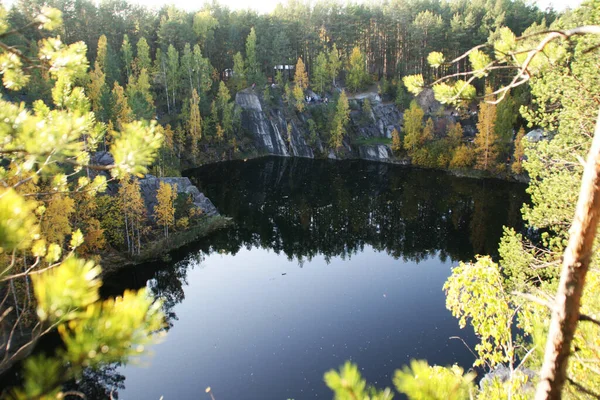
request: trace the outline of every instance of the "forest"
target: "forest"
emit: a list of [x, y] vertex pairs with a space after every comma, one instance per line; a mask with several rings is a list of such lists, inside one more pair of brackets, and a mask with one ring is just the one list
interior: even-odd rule
[[[296, 124], [305, 132], [307, 144], [324, 157], [331, 148], [345, 159], [343, 144], [365, 138], [348, 138], [348, 121], [357, 106], [363, 112], [362, 124], [370, 124], [372, 103], [368, 100], [355, 104], [338, 101], [342, 91], [345, 97], [362, 90], [376, 90], [385, 102], [395, 103], [400, 110], [410, 107], [411, 97], [402, 83], [402, 76], [421, 73], [427, 80], [467, 69], [466, 58], [454, 66], [430, 67], [426, 59], [431, 52], [442, 52], [452, 58], [487, 40], [490, 33], [506, 25], [518, 36], [528, 29], [543, 29], [557, 17], [552, 10], [542, 11], [521, 1], [394, 2], [368, 5], [319, 2], [312, 6], [298, 1], [279, 6], [270, 15], [230, 9], [217, 3], [205, 5], [199, 12], [186, 12], [170, 5], [155, 10], [121, 1], [86, 2], [85, 1], [47, 3], [63, 12], [64, 25], [58, 33], [66, 44], [83, 42], [91, 71], [77, 83], [85, 87], [96, 118], [111, 130], [133, 120], [156, 118], [164, 129], [166, 139], [153, 172], [161, 176], [174, 175], [180, 168], [232, 158], [244, 158], [257, 155], [240, 108], [235, 106], [236, 93], [251, 86], [260, 98], [264, 109], [275, 108], [282, 110], [285, 120], [283, 137], [289, 142]], [[513, 161], [520, 162], [517, 132], [526, 122], [518, 117], [518, 108], [529, 101], [527, 90], [518, 90], [496, 107], [487, 107], [478, 119], [487, 123], [486, 134], [473, 144], [462, 141], [461, 120], [475, 114], [476, 104], [458, 118], [443, 118], [451, 112], [444, 108], [437, 111], [411, 109], [405, 120], [415, 119], [404, 128], [375, 141], [390, 145], [395, 157], [426, 167], [476, 168], [510, 176]], [[33, 74], [27, 85], [18, 92], [20, 99], [30, 103], [37, 99], [50, 100], [51, 84], [40, 71]], [[6, 16], [11, 26], [28, 26], [45, 2], [18, 2]], [[30, 28], [7, 39], [7, 44], [24, 50], [24, 54], [36, 55], [38, 42], [46, 34], [42, 31]], [[305, 100], [308, 88], [320, 98], [331, 97], [332, 102], [309, 107]], [[288, 65], [291, 69], [273, 69]], [[514, 173], [522, 172], [517, 164]]]
[[[290, 149], [295, 131], [302, 130], [316, 158], [352, 158], [352, 144], [385, 145], [392, 153], [391, 161], [429, 168], [481, 171], [482, 175], [528, 181], [531, 200], [521, 210], [530, 234], [506, 228], [495, 257], [483, 256], [455, 267], [444, 287], [447, 307], [463, 327], [470, 324], [480, 342], [475, 347], [475, 367], [492, 372], [503, 366], [509, 371], [507, 379], [491, 379], [490, 385], [476, 385], [475, 374], [459, 367], [429, 366], [425, 360], [414, 360], [394, 373], [394, 387], [412, 399], [521, 399], [599, 398], [598, 292], [597, 239], [600, 135], [596, 120], [599, 98], [600, 2], [588, 1], [574, 11], [542, 10], [522, 0], [393, 1], [368, 4], [288, 1], [268, 14], [235, 10], [214, 2], [191, 13], [170, 5], [154, 10], [122, 1], [20, 0], [9, 8], [0, 7], [0, 71], [3, 83], [0, 104], [0, 280], [2, 340], [1, 372], [17, 365], [22, 371], [19, 384], [1, 393], [6, 398], [64, 398], [63, 384], [105, 364], [125, 362], [166, 332], [162, 304], [143, 288], [112, 298], [101, 297], [102, 266], [153, 256], [227, 223], [196, 207], [196, 199], [187, 192], [189, 180], [167, 181], [185, 169], [213, 162], [266, 155], [255, 147], [246, 109], [237, 100], [240, 95], [256, 96], [265, 116], [282, 115]], [[339, 399], [392, 399], [392, 391], [367, 385], [355, 363], [325, 373], [325, 382]], [[382, 105], [394, 107], [403, 115], [397, 126], [376, 138], [357, 136], [355, 127], [374, 125], [374, 110]], [[31, 353], [37, 342], [50, 333], [58, 333], [62, 346], [53, 354]], [[538, 142], [524, 140], [527, 128], [541, 128], [544, 138]], [[143, 196], [149, 181], [153, 184], [150, 204]], [[372, 205], [389, 211], [394, 201]], [[374, 93], [376, 102], [360, 93]]]

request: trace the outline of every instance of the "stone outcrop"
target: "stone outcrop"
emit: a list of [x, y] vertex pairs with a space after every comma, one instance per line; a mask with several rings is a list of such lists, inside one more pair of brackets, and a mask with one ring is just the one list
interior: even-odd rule
[[[318, 135], [311, 135], [309, 128], [310, 116], [308, 112], [293, 116], [287, 115], [283, 103], [277, 106], [269, 107], [264, 104], [256, 91], [251, 89], [246, 89], [236, 93], [236, 103], [241, 112], [242, 129], [245, 135], [251, 138], [252, 143], [250, 147], [245, 149], [248, 153], [312, 158], [316, 156], [332, 158], [361, 158], [380, 161], [390, 161], [392, 157], [391, 151], [387, 145], [353, 146], [348, 138], [344, 142], [343, 156], [326, 150], [326, 145], [322, 143]], [[384, 104], [377, 93], [364, 93], [353, 97], [351, 101], [357, 111], [351, 112], [351, 122], [348, 127], [349, 136], [354, 137], [373, 139], [379, 138], [383, 140], [391, 138], [393, 129], [401, 131], [403, 115], [394, 104]], [[360, 110], [365, 99], [369, 99], [372, 111], [367, 117]], [[307, 105], [308, 110], [314, 107], [324, 107], [322, 102]]]
[[[156, 195], [161, 181], [172, 185], [177, 184], [177, 193], [185, 193], [191, 195], [194, 206], [201, 210], [204, 215], [211, 216], [219, 215], [216, 208], [209, 199], [195, 187], [187, 177], [165, 177], [159, 178], [152, 175], [146, 175], [145, 178], [139, 180], [140, 184], [140, 189], [147, 209], [148, 215], [153, 215], [154, 206], [157, 204]], [[90, 164], [105, 166], [114, 164], [114, 157], [108, 152], [97, 152], [92, 155]], [[116, 195], [118, 192], [118, 183], [114, 181], [108, 184], [107, 194]], [[100, 171], [90, 170], [90, 174], [92, 178], [98, 173], [106, 175], [107, 179], [110, 177], [107, 171]]]
[[211, 216], [219, 215], [219, 214], [216, 208], [209, 199], [195, 187], [187, 177], [166, 177], [160, 178], [150, 175], [146, 175], [146, 177], [140, 180], [140, 189], [149, 215], [153, 215], [154, 206], [158, 203], [156, 197], [160, 182], [167, 183], [173, 185], [177, 185], [177, 192], [191, 195], [194, 206], [201, 210], [204, 215]]
[[376, 161], [381, 161], [386, 162], [392, 160], [392, 153], [388, 145], [377, 144], [375, 145], [360, 145], [358, 148], [359, 154], [359, 158], [367, 160]]

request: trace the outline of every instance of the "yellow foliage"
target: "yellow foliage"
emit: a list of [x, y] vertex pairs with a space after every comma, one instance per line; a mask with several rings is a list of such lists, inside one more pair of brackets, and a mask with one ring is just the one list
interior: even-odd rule
[[307, 73], [305, 67], [304, 63], [301, 57], [299, 57], [295, 68], [295, 72], [294, 79], [296, 86], [299, 86], [303, 91], [307, 89], [309, 85], [309, 81]]
[[71, 233], [71, 226], [69, 218], [75, 210], [74, 205], [75, 203], [73, 199], [61, 194], [56, 194], [49, 199], [46, 205], [46, 210], [42, 216], [40, 226], [41, 224], [41, 233], [46, 240], [51, 243], [56, 243], [60, 245], [64, 244], [65, 236]]
[[449, 168], [466, 168], [471, 167], [474, 161], [474, 157], [473, 150], [464, 144], [455, 149], [449, 164]]
[[154, 208], [155, 217], [158, 224], [164, 227], [165, 237], [168, 237], [168, 228], [174, 225], [175, 204], [174, 206], [177, 195], [177, 185], [171, 185], [161, 181], [157, 193], [157, 204]]
[[399, 134], [397, 130], [395, 128], [392, 132], [392, 150], [396, 153], [402, 150], [402, 142]]

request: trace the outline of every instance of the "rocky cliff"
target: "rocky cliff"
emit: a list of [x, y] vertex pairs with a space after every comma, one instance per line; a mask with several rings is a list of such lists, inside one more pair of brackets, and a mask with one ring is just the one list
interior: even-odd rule
[[194, 206], [201, 210], [204, 215], [209, 216], [214, 216], [219, 214], [216, 208], [209, 199], [195, 187], [187, 177], [166, 177], [160, 178], [150, 175], [146, 175], [145, 178], [139, 180], [141, 193], [148, 211], [148, 215], [152, 215], [154, 208], [157, 203], [157, 193], [160, 183], [163, 182], [172, 185], [176, 185], [178, 194], [186, 194], [192, 197], [192, 202]]
[[[267, 106], [258, 93], [250, 88], [236, 93], [236, 104], [241, 110], [241, 123], [243, 132], [253, 142], [244, 150], [249, 153], [312, 158], [318, 157], [341, 158], [362, 158], [370, 160], [391, 162], [393, 157], [389, 144], [393, 129], [401, 130], [403, 115], [395, 105], [383, 103], [377, 94], [370, 93], [350, 98], [351, 113], [349, 124], [343, 146], [343, 150], [337, 153], [326, 151], [327, 147], [322, 138], [327, 136], [326, 132], [315, 132], [314, 120], [311, 128], [312, 115], [320, 113], [326, 104], [322, 102], [307, 104], [306, 111], [299, 114], [288, 109], [283, 103]], [[361, 107], [367, 97], [371, 104], [371, 112], [366, 116]], [[360, 144], [368, 141], [370, 144]]]

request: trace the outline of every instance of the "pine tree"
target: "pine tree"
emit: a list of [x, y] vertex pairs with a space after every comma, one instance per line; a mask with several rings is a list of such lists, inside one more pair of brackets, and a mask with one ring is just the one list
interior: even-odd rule
[[169, 238], [169, 227], [173, 227], [175, 220], [175, 201], [177, 197], [177, 185], [172, 185], [161, 181], [156, 195], [157, 203], [154, 208], [154, 212], [157, 224], [163, 227], [165, 238]]
[[[498, 155], [498, 138], [495, 130], [496, 112], [496, 105], [488, 103], [485, 100], [480, 103], [479, 108], [478, 121], [477, 126], [478, 132], [474, 141], [476, 149], [477, 159], [476, 168], [489, 171], [495, 168]], [[489, 86], [486, 90], [486, 99], [491, 100], [490, 95], [492, 92]]]
[[200, 99], [197, 92], [195, 87], [192, 92], [192, 97], [190, 103], [190, 116], [188, 126], [188, 130], [190, 139], [191, 153], [194, 159], [197, 157], [199, 150], [199, 142], [201, 138], [202, 134], [202, 119], [200, 113], [199, 105]]
[[315, 64], [313, 68], [312, 79], [312, 85], [314, 89], [317, 93], [323, 93], [329, 85], [328, 84], [330, 76], [328, 69], [328, 62], [327, 57], [325, 53], [321, 52], [317, 56]]
[[295, 73], [294, 77], [295, 85], [300, 87], [303, 91], [307, 89], [309, 85], [309, 80], [308, 76], [306, 72], [304, 63], [301, 57], [299, 57], [295, 67]]
[[364, 118], [368, 121], [372, 121], [373, 113], [371, 104], [370, 99], [366, 98], [363, 100], [362, 109], [362, 113]]
[[524, 155], [524, 146], [523, 139], [525, 136], [525, 131], [524, 127], [521, 127], [518, 132], [515, 141], [515, 146], [513, 156], [513, 162], [511, 166], [512, 171], [516, 174], [520, 174], [523, 172], [523, 168], [522, 163]]
[[358, 47], [354, 47], [350, 56], [348, 64], [347, 75], [347, 80], [346, 84], [351, 91], [355, 92], [362, 88], [367, 80], [366, 64], [366, 60], [364, 55]]

